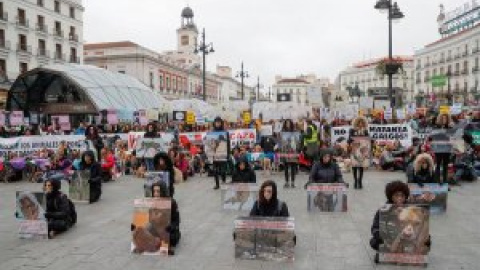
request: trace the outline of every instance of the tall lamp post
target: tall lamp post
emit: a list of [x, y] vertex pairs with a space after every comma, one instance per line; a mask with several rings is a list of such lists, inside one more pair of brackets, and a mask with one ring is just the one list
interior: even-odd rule
[[201, 43], [200, 44], [196, 44], [195, 48], [194, 53], [197, 54], [200, 52], [202, 53], [203, 61], [203, 89], [203, 100], [205, 101], [207, 100], [206, 95], [206, 55], [210, 54], [215, 52], [213, 48], [213, 43], [209, 43], [207, 44], [205, 40], [205, 28], [203, 28], [202, 33], [201, 39]]
[[241, 100], [244, 100], [244, 79], [249, 77], [248, 72], [244, 70], [244, 65], [242, 61], [241, 66], [241, 71], [238, 72], [236, 76], [237, 78], [240, 77], [241, 79]]
[[257, 92], [257, 102], [260, 101], [260, 88], [264, 86], [260, 84], [260, 78], [258, 75], [257, 80], [257, 86], [256, 84]]
[[393, 60], [392, 45], [392, 20], [398, 20], [404, 18], [404, 14], [400, 10], [396, 1], [392, 3], [392, 0], [378, 0], [374, 8], [383, 12], [388, 12], [389, 32], [389, 61], [386, 69], [388, 77], [388, 93], [390, 101], [391, 108], [395, 108], [395, 100], [393, 96], [393, 75], [398, 71], [392, 69], [388, 67], [389, 64], [392, 64]]

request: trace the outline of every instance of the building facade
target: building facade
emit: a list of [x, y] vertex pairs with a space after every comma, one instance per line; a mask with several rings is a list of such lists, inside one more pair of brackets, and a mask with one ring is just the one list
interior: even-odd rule
[[480, 19], [480, 7], [474, 3], [469, 8], [461, 9], [461, 13], [456, 12], [455, 19], [448, 19], [449, 16], [441, 6], [441, 12], [437, 19], [439, 26], [439, 31], [442, 38], [434, 42], [415, 52], [415, 96], [418, 104], [445, 104], [453, 102], [463, 103], [467, 105], [478, 104], [480, 97], [479, 81], [480, 79], [480, 27], [479, 23]]
[[57, 63], [82, 63], [83, 49], [83, 16], [84, 8], [81, 0], [2, 0], [0, 4], [0, 89], [7, 90], [18, 75], [36, 67]]
[[[340, 93], [336, 93], [337, 99], [347, 97], [349, 102], [357, 102], [360, 96], [365, 96], [372, 97], [376, 100], [388, 100], [388, 76], [378, 72], [378, 65], [389, 58], [378, 58], [354, 64], [341, 72], [339, 76], [339, 89]], [[402, 63], [402, 70], [393, 76], [393, 95], [396, 97], [397, 101], [408, 102], [412, 100], [414, 95], [413, 84], [413, 58], [409, 56], [394, 56], [393, 59], [397, 62]], [[401, 105], [401, 103], [396, 102], [396, 104]]]

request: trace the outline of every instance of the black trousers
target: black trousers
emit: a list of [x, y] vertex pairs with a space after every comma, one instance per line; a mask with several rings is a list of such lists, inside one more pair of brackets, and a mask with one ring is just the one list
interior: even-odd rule
[[[285, 178], [286, 182], [289, 182], [289, 180], [293, 183], [295, 182], [295, 178], [297, 167], [297, 163], [291, 162], [285, 162], [285, 166], [284, 170], [285, 174]], [[290, 179], [289, 179], [289, 175], [290, 177]], [[290, 175], [289, 174], [290, 172]]]
[[219, 187], [220, 183], [219, 184], [219, 180], [220, 176], [222, 178], [222, 182], [225, 183], [226, 181], [226, 172], [227, 162], [214, 162], [213, 165], [212, 170], [213, 168], [214, 177], [216, 186]]
[[70, 225], [67, 221], [63, 220], [55, 219], [53, 219], [48, 221], [48, 232], [53, 231], [57, 233], [59, 233], [67, 231], [70, 226]]
[[362, 167], [352, 167], [353, 171], [354, 181], [354, 187], [357, 188], [363, 188], [363, 178], [364, 168]]
[[[437, 178], [438, 183], [447, 183], [448, 181], [448, 166], [450, 159], [450, 153], [435, 153], [436, 167], [435, 174], [436, 180]], [[443, 181], [441, 181], [440, 176], [440, 169], [444, 170], [442, 171]]]

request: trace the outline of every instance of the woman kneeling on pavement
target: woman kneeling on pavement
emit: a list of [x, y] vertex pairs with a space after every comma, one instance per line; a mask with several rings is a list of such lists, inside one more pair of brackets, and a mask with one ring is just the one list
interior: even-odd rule
[[[169, 255], [174, 255], [174, 249], [177, 245], [180, 240], [181, 236], [180, 227], [180, 214], [178, 209], [178, 205], [175, 199], [171, 198], [171, 216], [170, 223], [165, 230], [169, 233], [170, 238], [169, 245], [170, 243]], [[152, 185], [152, 198], [168, 198], [167, 193], [168, 195], [168, 190], [164, 182], [157, 182]]]
[[72, 220], [70, 213], [70, 208], [69, 201], [66, 195], [60, 191], [61, 187], [61, 182], [58, 180], [49, 180], [44, 181], [44, 189], [46, 196], [46, 210], [45, 217], [48, 222], [48, 237], [51, 238], [60, 233], [67, 231], [77, 220]]
[[95, 156], [93, 151], [85, 151], [82, 156], [80, 164], [80, 170], [89, 170], [90, 174], [90, 178], [88, 181], [90, 185], [90, 197], [89, 202], [92, 203], [96, 202], [100, 199], [102, 192], [102, 172], [101, 167], [99, 163], [95, 161]]
[[309, 181], [305, 184], [305, 188], [312, 183], [344, 183], [343, 177], [339, 167], [333, 160], [332, 155], [332, 151], [327, 149], [323, 149], [320, 153], [320, 157], [318, 162], [316, 162], [311, 171]]

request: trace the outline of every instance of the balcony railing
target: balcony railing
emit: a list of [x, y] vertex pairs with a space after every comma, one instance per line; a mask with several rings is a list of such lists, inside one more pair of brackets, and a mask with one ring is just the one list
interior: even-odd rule
[[480, 70], [480, 68], [477, 66], [472, 68], [472, 73], [478, 73]]
[[78, 41], [78, 35], [73, 33], [69, 33], [69, 41], [79, 42]]
[[30, 46], [26, 44], [18, 43], [17, 46], [17, 52], [21, 53], [30, 54], [31, 54], [32, 50], [31, 46]]
[[54, 60], [59, 61], [63, 61], [61, 62], [65, 61], [66, 57], [64, 56], [66, 55], [59, 52], [55, 52], [54, 56]]
[[44, 48], [39, 48], [37, 51], [37, 57], [46, 58], [50, 58], [50, 52]]
[[466, 69], [465, 69], [461, 71], [462, 76], [463, 75], [467, 75], [468, 74], [468, 70]]
[[71, 63], [75, 63], [79, 64], [80, 62], [80, 61], [79, 57], [72, 55], [71, 57], [70, 55], [69, 62]]
[[55, 28], [54, 27], [53, 32], [54, 37], [61, 38], [65, 37], [64, 36], [64, 34], [63, 30]]
[[10, 50], [10, 41], [6, 41], [5, 39], [0, 39], [0, 50]]
[[37, 24], [36, 27], [36, 31], [46, 33], [48, 33], [48, 30], [45, 24]]
[[2, 12], [4, 13], [0, 13], [0, 21], [7, 22], [8, 22], [8, 13], [6, 12]]
[[29, 28], [29, 20], [24, 18], [19, 18], [17, 17], [16, 23], [17, 27]]
[[439, 60], [439, 64], [441, 64], [445, 63], [445, 59], [443, 58]]

